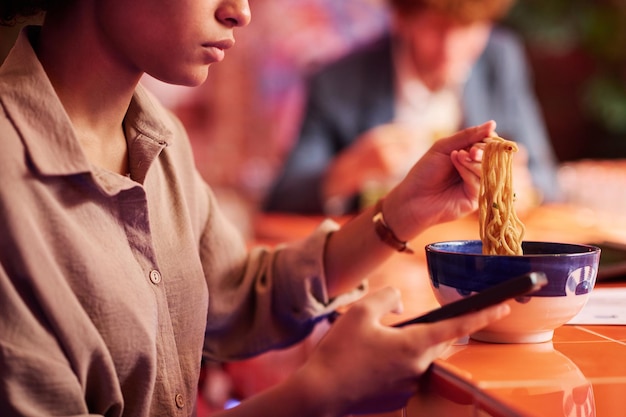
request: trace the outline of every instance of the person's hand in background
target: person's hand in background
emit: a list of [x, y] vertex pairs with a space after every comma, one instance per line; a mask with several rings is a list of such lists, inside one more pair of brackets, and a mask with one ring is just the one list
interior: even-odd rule
[[346, 200], [354, 196], [370, 191], [379, 191], [384, 194], [404, 177], [415, 162], [427, 151], [431, 143], [425, 140], [421, 133], [404, 124], [396, 123], [390, 123], [373, 128], [359, 136], [352, 146], [346, 148], [332, 161], [325, 177], [323, 187], [323, 195], [326, 202]]

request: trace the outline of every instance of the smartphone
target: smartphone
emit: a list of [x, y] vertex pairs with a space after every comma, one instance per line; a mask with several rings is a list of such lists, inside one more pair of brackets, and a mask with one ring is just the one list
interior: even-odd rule
[[420, 323], [431, 323], [465, 314], [470, 312], [474, 312], [509, 299], [529, 294], [538, 290], [548, 283], [545, 273], [541, 272], [531, 272], [508, 280], [470, 296], [442, 306], [423, 315], [392, 325], [395, 327], [402, 327], [408, 325]]

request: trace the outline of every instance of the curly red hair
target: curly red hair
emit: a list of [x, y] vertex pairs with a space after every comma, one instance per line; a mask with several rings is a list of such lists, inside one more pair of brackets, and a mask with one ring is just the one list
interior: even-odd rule
[[403, 14], [408, 14], [417, 12], [424, 9], [434, 9], [451, 16], [456, 19], [466, 22], [490, 20], [495, 21], [505, 16], [512, 6], [515, 0], [387, 0], [393, 9]]

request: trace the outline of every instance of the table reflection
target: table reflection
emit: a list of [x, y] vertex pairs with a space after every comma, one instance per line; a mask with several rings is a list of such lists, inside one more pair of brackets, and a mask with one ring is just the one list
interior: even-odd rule
[[[592, 385], [574, 362], [562, 353], [555, 349], [552, 342], [533, 344], [509, 345], [496, 345], [470, 341], [466, 343], [454, 346], [447, 351], [435, 374], [429, 377], [429, 394], [436, 392], [446, 400], [455, 404], [459, 408], [465, 408], [468, 415], [487, 415], [495, 417], [517, 415], [541, 415], [555, 417], [596, 417], [596, 411]], [[420, 399], [416, 398], [409, 406], [408, 415], [423, 415], [423, 409]], [[467, 382], [475, 386], [468, 390]]]

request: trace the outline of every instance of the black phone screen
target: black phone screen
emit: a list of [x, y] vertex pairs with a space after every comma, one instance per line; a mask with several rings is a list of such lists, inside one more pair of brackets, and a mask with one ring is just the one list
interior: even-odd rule
[[479, 310], [506, 300], [531, 293], [546, 285], [548, 281], [546, 275], [542, 272], [531, 272], [521, 276], [510, 279], [480, 292], [459, 300], [442, 306], [423, 315], [394, 325], [394, 327], [401, 327], [412, 324], [421, 323], [430, 323], [458, 316], [467, 313]]

